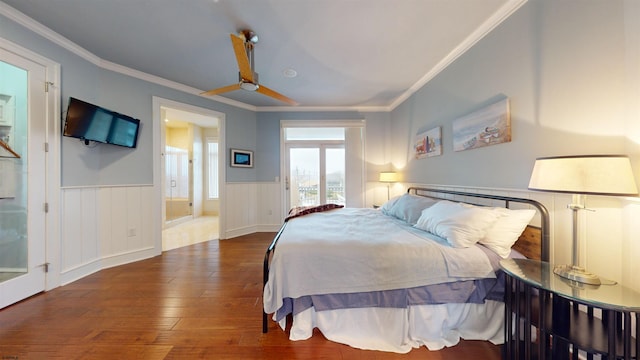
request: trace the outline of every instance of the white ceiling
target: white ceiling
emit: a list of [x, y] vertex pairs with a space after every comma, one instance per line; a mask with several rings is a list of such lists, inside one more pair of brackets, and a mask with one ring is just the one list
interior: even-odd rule
[[[527, 0], [173, 0], [1, 0], [10, 6], [0, 6], [1, 13], [24, 14], [103, 60], [158, 77], [201, 91], [233, 84], [238, 81], [238, 70], [228, 34], [247, 28], [256, 32], [260, 38], [255, 49], [255, 69], [259, 74], [260, 83], [300, 102], [299, 108], [329, 108], [388, 109], [393, 108], [434, 76], [443, 68], [514, 11]], [[289, 106], [257, 93], [239, 90], [221, 96], [259, 109]], [[294, 78], [284, 77], [283, 71], [292, 68], [299, 74]]]

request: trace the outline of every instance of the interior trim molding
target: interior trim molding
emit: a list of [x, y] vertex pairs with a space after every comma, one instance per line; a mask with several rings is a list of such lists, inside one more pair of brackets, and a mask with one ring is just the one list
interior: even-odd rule
[[[208, 98], [217, 102], [256, 112], [302, 112], [325, 111], [329, 112], [346, 111], [373, 112], [391, 112], [446, 68], [454, 61], [463, 54], [529, 0], [508, 0], [504, 5], [433, 68], [406, 91], [398, 97], [388, 106], [376, 106], [372, 107], [364, 106], [329, 107], [298, 107], [278, 106], [258, 107], [216, 95]], [[180, 91], [199, 96], [202, 90], [133, 69], [104, 60], [42, 24], [4, 3], [0, 1], [0, 14], [8, 18], [103, 69], [109, 70]]]
[[392, 110], [401, 104], [430, 81], [484, 37], [505, 20], [529, 0], [510, 0], [505, 3], [496, 13], [488, 19], [443, 59], [433, 68], [404, 93], [397, 98], [389, 107]]

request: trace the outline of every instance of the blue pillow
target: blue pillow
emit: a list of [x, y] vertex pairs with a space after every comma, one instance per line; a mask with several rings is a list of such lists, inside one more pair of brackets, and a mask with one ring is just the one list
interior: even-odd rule
[[385, 215], [389, 215], [389, 213], [388, 213], [390, 210], [395, 204], [401, 196], [397, 196], [392, 198], [386, 202], [380, 207], [380, 211], [382, 211]]
[[384, 205], [382, 209], [384, 214], [398, 218], [410, 224], [415, 224], [420, 217], [423, 210], [431, 206], [437, 202], [437, 200], [407, 193], [396, 199], [389, 209], [386, 209]]

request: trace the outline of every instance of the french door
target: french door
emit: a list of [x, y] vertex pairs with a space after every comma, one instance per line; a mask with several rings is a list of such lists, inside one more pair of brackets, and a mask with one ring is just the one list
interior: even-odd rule
[[0, 46], [0, 118], [0, 309], [45, 289], [45, 263], [46, 225], [44, 208], [46, 200], [46, 155], [44, 148], [47, 136], [47, 101], [45, 89], [46, 80], [46, 67], [5, 49]]
[[309, 141], [303, 141], [286, 144], [286, 166], [288, 172], [285, 178], [285, 185], [288, 209], [298, 206], [309, 206], [330, 203], [345, 205], [346, 198], [345, 159], [344, 143], [321, 143]]
[[364, 148], [364, 120], [281, 120], [281, 167], [283, 216], [294, 206], [308, 206], [329, 203], [341, 204], [347, 207], [362, 207], [364, 203], [364, 171], [365, 167]]

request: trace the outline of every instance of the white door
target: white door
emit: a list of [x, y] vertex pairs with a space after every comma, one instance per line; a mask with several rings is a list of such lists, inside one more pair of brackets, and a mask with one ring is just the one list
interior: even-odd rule
[[47, 68], [0, 47], [0, 309], [39, 292], [45, 290], [45, 262], [46, 226], [44, 209], [46, 198], [46, 155], [44, 149], [47, 134], [46, 101], [45, 85]]

